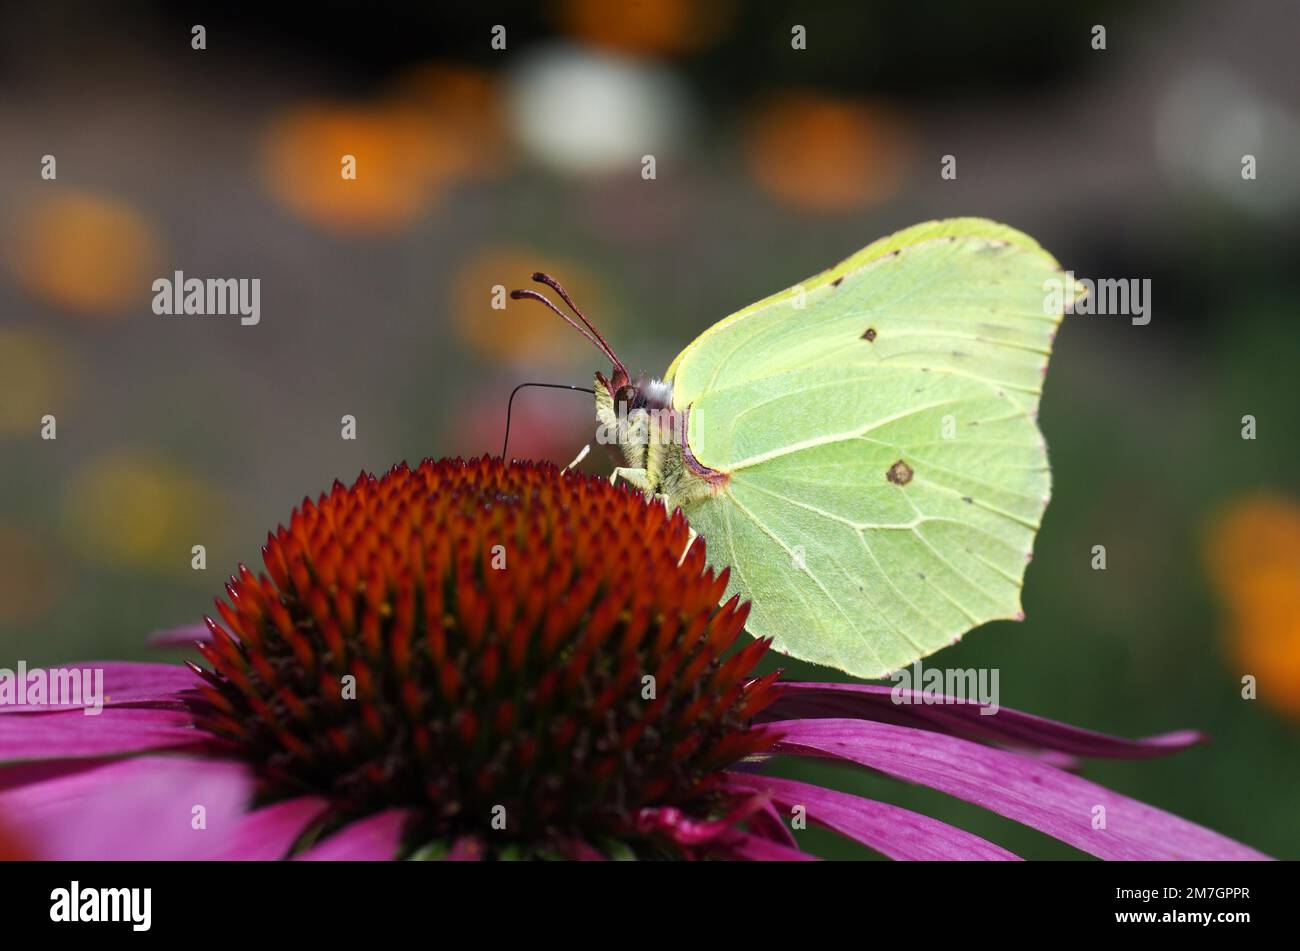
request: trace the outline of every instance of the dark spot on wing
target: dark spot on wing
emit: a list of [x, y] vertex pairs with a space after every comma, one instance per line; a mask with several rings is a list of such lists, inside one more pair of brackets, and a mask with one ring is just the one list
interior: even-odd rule
[[907, 463], [900, 459], [893, 464], [886, 473], [887, 480], [899, 486], [903, 486], [909, 483], [912, 479], [914, 474], [912, 469]]
[[965, 502], [969, 504], [973, 504], [973, 499], [968, 496], [963, 496], [962, 499]]
[[868, 328], [860, 338], [869, 342], [873, 342], [877, 336], [877, 331], [873, 328]]
[[843, 275], [835, 279], [831, 282], [831, 286], [837, 287], [841, 284], [843, 280]]

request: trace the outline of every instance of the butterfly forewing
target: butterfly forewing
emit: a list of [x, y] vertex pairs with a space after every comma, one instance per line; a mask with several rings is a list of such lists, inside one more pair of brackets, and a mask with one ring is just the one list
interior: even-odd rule
[[1034, 418], [1059, 313], [1045, 312], [1049, 281], [1062, 279], [1057, 263], [1029, 239], [1002, 226], [968, 219], [909, 228], [915, 244], [887, 238], [827, 273], [723, 323], [690, 346], [673, 366], [674, 405], [690, 408], [688, 443], [698, 461], [730, 476], [723, 492], [685, 507], [693, 527], [706, 539], [710, 561], [732, 566], [731, 590], [753, 601], [749, 630], [788, 654], [864, 677], [880, 676], [941, 648], [984, 621], [1020, 616], [1020, 585], [1051, 485], [1045, 447]]

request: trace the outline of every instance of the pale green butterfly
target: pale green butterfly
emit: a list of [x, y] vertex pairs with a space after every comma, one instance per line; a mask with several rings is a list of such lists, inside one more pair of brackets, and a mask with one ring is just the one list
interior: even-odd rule
[[[990, 220], [963, 218], [922, 223], [877, 241], [831, 269], [721, 320], [684, 349], [661, 380], [636, 381], [558, 283], [543, 274], [534, 277], [558, 291], [583, 323], [570, 322], [613, 361], [611, 378], [596, 373], [595, 398], [602, 435], [619, 444], [628, 465], [615, 473], [686, 516], [714, 566], [730, 568], [728, 592], [753, 602], [747, 629], [788, 655], [865, 678], [881, 677], [955, 642], [965, 631], [993, 619], [1022, 619], [1020, 588], [1050, 491], [1049, 458], [1035, 418], [1051, 345], [1065, 308], [1079, 293], [1052, 256], [1025, 234]], [[545, 299], [530, 290], [514, 296]]]

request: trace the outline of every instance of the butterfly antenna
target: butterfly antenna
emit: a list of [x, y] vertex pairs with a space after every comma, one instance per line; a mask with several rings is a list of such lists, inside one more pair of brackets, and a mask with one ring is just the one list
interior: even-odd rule
[[558, 280], [543, 272], [534, 272], [531, 277], [534, 282], [541, 283], [551, 288], [559, 294], [562, 299], [571, 309], [591, 332], [595, 336], [604, 344], [605, 342], [595, 327], [576, 304], [572, 298]]
[[531, 387], [572, 390], [589, 394], [595, 394], [592, 389], [574, 385], [536, 382], [527, 382], [518, 385], [513, 389], [508, 400], [507, 415], [501, 458], [505, 461], [510, 430], [513, 401], [517, 393], [524, 388]]
[[540, 293], [529, 290], [518, 290], [510, 292], [512, 299], [530, 298], [540, 300], [577, 330], [607, 357], [617, 372], [627, 379], [631, 378], [626, 368], [605, 339], [581, 310], [558, 280], [542, 272], [533, 272], [532, 279], [553, 289], [569, 307], [581, 322], [581, 327], [555, 306], [550, 300]]
[[599, 340], [586, 329], [562, 311], [541, 293], [530, 289], [518, 289], [510, 291], [510, 297], [515, 300], [530, 299], [541, 302], [582, 335], [590, 342], [604, 353], [607, 352]]

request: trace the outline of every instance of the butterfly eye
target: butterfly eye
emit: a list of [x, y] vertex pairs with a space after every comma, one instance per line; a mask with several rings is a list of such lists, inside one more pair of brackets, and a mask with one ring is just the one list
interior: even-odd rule
[[622, 405], [626, 406], [629, 410], [633, 408], [636, 396], [636, 388], [630, 385], [625, 385], [617, 390], [615, 394], [614, 400], [616, 407]]

